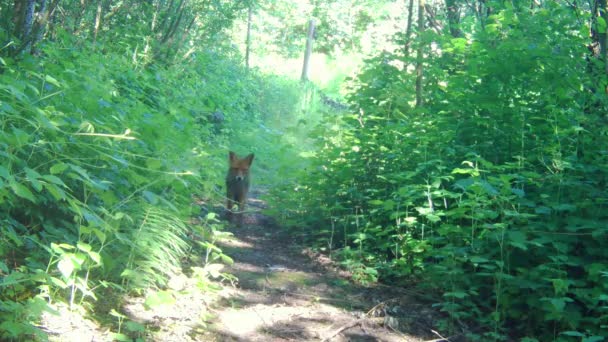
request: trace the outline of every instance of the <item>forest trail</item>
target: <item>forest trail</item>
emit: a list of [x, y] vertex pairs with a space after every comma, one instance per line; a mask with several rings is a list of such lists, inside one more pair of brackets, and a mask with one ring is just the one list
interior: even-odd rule
[[304, 251], [268, 217], [259, 213], [265, 203], [256, 199], [250, 199], [249, 206], [254, 213], [248, 215], [242, 227], [230, 227], [233, 238], [221, 244], [224, 252], [232, 257], [235, 261], [228, 271], [238, 277], [238, 285], [226, 290], [212, 307], [213, 317], [207, 333], [203, 340], [228, 341], [422, 341], [438, 337], [431, 335], [432, 316], [430, 305], [418, 303], [400, 289], [381, 286], [365, 287], [354, 285], [335, 269], [327, 258]]
[[[41, 327], [48, 332], [50, 341], [95, 341], [130, 340], [137, 335], [137, 341], [181, 342], [208, 341], [265, 341], [384, 341], [388, 342], [441, 341], [432, 331], [436, 316], [429, 303], [422, 304], [403, 289], [381, 285], [359, 286], [348, 280], [348, 274], [336, 268], [328, 258], [303, 249], [269, 217], [260, 213], [266, 203], [252, 197], [248, 202], [251, 213], [247, 214], [241, 227], [231, 226], [228, 230], [234, 235], [218, 244], [224, 253], [232, 257], [235, 263], [221, 271], [232, 274], [239, 279], [232, 285], [225, 281], [220, 291], [201, 291], [195, 276], [177, 275], [169, 281], [169, 291], [156, 291], [170, 299], [168, 304], [150, 307], [147, 299], [141, 296], [118, 298], [120, 294], [110, 291], [95, 303], [97, 316], [94, 321], [64, 307], [57, 315], [45, 314]], [[121, 306], [121, 317], [108, 313], [116, 305]], [[117, 320], [122, 322], [122, 329], [115, 326]], [[116, 331], [124, 338], [117, 338]]]

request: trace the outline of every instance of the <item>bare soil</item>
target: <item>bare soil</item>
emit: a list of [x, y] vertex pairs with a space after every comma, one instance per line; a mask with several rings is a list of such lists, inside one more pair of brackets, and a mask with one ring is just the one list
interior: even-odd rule
[[[220, 243], [221, 249], [235, 260], [234, 264], [222, 271], [236, 275], [239, 281], [223, 283], [222, 289], [214, 292], [200, 290], [200, 282], [183, 274], [177, 275], [170, 282], [172, 300], [170, 304], [152, 308], [146, 307], [144, 297], [130, 297], [121, 300], [124, 317], [121, 332], [144, 341], [337, 341], [441, 341], [438, 334], [433, 332], [436, 315], [429, 304], [416, 299], [406, 289], [381, 285], [361, 286], [350, 281], [347, 272], [342, 271], [328, 258], [300, 247], [270, 218], [260, 213], [265, 203], [256, 199], [249, 199], [249, 206], [252, 212], [246, 214], [240, 227], [235, 225], [228, 227], [234, 236]], [[113, 333], [117, 332], [117, 321], [105, 325], [64, 312], [60, 320], [54, 315], [46, 315], [43, 325], [54, 341], [109, 341], [115, 339]], [[131, 321], [146, 327], [146, 331], [139, 333], [128, 330], [124, 323]], [[118, 299], [107, 299], [113, 303]]]

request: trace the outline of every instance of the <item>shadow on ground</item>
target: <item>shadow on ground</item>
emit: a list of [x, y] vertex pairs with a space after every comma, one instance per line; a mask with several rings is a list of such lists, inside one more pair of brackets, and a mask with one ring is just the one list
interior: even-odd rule
[[222, 298], [212, 306], [213, 317], [204, 341], [419, 341], [438, 338], [431, 333], [434, 315], [430, 305], [417, 302], [403, 289], [381, 286], [364, 287], [355, 285], [340, 275], [334, 268], [319, 264], [303, 251], [269, 218], [259, 213], [265, 203], [254, 199], [249, 201], [252, 212], [245, 217], [241, 227], [232, 226], [228, 229], [234, 234], [234, 238], [220, 244], [224, 252], [235, 260], [229, 271], [238, 277], [238, 285], [222, 293]]

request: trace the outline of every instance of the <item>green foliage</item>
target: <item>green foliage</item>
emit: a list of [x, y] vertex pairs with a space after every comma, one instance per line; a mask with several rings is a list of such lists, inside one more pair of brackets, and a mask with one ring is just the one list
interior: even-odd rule
[[321, 248], [337, 253], [360, 280], [371, 281], [376, 275], [365, 271], [372, 267], [384, 281], [418, 280], [421, 287], [442, 295], [436, 306], [449, 317], [444, 322], [444, 329], [460, 329], [459, 325], [474, 321], [477, 328], [468, 337], [473, 340], [494, 340], [525, 337], [546, 340], [573, 338], [596, 339], [606, 337], [606, 285], [605, 278], [607, 253], [604, 247], [608, 217], [606, 213], [608, 158], [604, 147], [608, 144], [604, 114], [608, 101], [604, 93], [595, 91], [606, 79], [584, 71], [595, 63], [584, 59], [587, 37], [579, 30], [577, 16], [566, 7], [551, 2], [537, 11], [497, 7], [482, 29], [473, 27], [469, 39], [441, 36], [428, 32], [419, 43], [435, 43], [432, 50], [425, 44], [425, 107], [414, 108], [415, 60], [401, 52], [386, 52], [368, 61], [367, 66], [352, 83], [350, 98], [354, 114], [330, 113], [312, 134], [317, 146], [306, 154], [310, 166], [294, 177], [289, 196], [285, 187], [276, 192], [288, 210], [283, 213], [284, 222], [301, 228], [316, 227], [303, 233]]
[[180, 260], [185, 256], [188, 246], [185, 238], [188, 228], [175, 216], [157, 209], [149, 208], [144, 211], [142, 217], [138, 219], [139, 223], [137, 229], [116, 236], [125, 244], [131, 246], [128, 256], [121, 258], [128, 260], [126, 267], [121, 275], [131, 287], [140, 288], [147, 288], [156, 284], [165, 285], [165, 280], [178, 271], [181, 265]]
[[[201, 226], [185, 225], [201, 209], [193, 204], [193, 194], [214, 202], [221, 198], [220, 186], [226, 169], [226, 151], [233, 145], [249, 148], [268, 139], [253, 132], [262, 117], [279, 118], [278, 112], [290, 113], [297, 102], [280, 96], [279, 88], [292, 86], [294, 97], [298, 88], [287, 82], [246, 71], [232, 60], [216, 52], [202, 53], [174, 66], [151, 64], [144, 67], [142, 61], [128, 54], [112, 52], [113, 44], [102, 54], [86, 43], [79, 49], [69, 37], [64, 37], [56, 43], [46, 45], [41, 58], [26, 56], [20, 60], [6, 59], [0, 77], [0, 213], [0, 299], [2, 303], [0, 335], [5, 338], [29, 338], [40, 333], [33, 326], [42, 310], [29, 305], [68, 301], [72, 307], [96, 300], [96, 289], [107, 286], [138, 293], [149, 287], [164, 287], [168, 276], [177, 269], [188, 252], [201, 252], [192, 249], [186, 236], [195, 236], [203, 246], [209, 265], [232, 261], [214, 244], [222, 224], [210, 215]], [[230, 281], [229, 276], [210, 266], [200, 273], [200, 279], [219, 278]], [[276, 101], [262, 96], [268, 90]], [[210, 290], [213, 286], [206, 283], [201, 289]]]

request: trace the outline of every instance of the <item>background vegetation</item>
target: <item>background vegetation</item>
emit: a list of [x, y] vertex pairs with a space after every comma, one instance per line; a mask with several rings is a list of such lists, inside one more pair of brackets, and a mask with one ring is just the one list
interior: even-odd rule
[[[162, 288], [186, 259], [209, 254], [208, 263], [231, 260], [212, 244], [224, 224], [218, 220], [227, 150], [256, 153], [255, 185], [269, 189], [270, 212], [306, 242], [332, 255], [353, 272], [354, 280], [366, 283], [378, 281], [422, 289], [445, 316], [441, 329], [474, 340], [565, 340], [600, 341], [608, 337], [607, 154], [606, 1], [319, 1], [141, 1], [0, 0], [0, 339], [45, 339], [37, 324], [40, 314], [62, 303], [93, 311], [96, 298], [110, 291], [144, 295], [149, 288]], [[313, 17], [317, 24], [311, 83], [298, 84], [307, 21]]]

